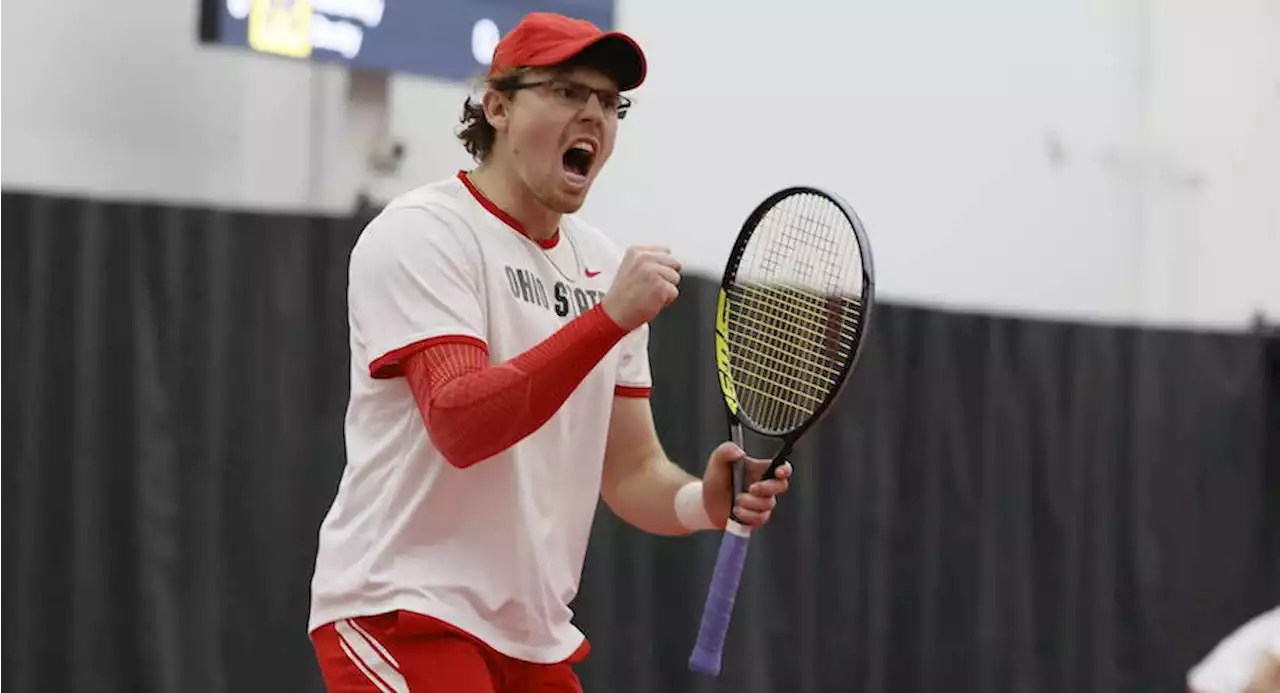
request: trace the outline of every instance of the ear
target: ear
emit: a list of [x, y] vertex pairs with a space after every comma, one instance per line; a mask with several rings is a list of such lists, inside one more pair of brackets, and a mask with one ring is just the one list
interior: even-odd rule
[[510, 108], [511, 104], [506, 94], [494, 89], [487, 89], [482, 98], [482, 106], [487, 120], [496, 132], [505, 132], [507, 128]]

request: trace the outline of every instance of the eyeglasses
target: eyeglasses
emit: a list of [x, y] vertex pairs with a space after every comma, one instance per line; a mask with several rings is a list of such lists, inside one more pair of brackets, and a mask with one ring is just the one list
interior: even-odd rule
[[592, 95], [596, 95], [604, 113], [614, 115], [619, 119], [624, 119], [632, 103], [629, 98], [611, 90], [596, 89], [582, 83], [565, 79], [549, 79], [539, 81], [518, 83], [510, 86], [508, 91], [515, 91], [526, 88], [547, 87], [563, 103], [578, 108], [584, 107]]

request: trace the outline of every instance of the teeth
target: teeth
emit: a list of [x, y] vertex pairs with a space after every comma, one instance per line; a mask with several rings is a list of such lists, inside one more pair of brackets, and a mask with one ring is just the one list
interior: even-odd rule
[[571, 145], [571, 148], [575, 148], [583, 150], [592, 155], [596, 151], [594, 146], [591, 142], [583, 141], [579, 141], [581, 142], [576, 142]]

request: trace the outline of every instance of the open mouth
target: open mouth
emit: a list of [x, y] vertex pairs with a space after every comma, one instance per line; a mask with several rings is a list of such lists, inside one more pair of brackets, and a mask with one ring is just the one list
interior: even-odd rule
[[586, 177], [590, 171], [595, 158], [595, 146], [592, 142], [579, 141], [571, 145], [565, 152], [562, 158], [564, 169], [568, 172], [577, 176]]

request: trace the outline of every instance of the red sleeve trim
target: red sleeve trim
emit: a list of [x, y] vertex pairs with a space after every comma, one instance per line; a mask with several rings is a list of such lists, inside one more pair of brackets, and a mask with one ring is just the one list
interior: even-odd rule
[[443, 335], [417, 341], [389, 352], [371, 362], [369, 366], [370, 376], [375, 379], [389, 379], [404, 376], [403, 363], [405, 359], [429, 347], [447, 344], [464, 344], [476, 346], [487, 350], [487, 344], [481, 339], [468, 335]]
[[617, 385], [615, 388], [615, 396], [633, 398], [646, 398], [650, 397], [651, 391], [651, 387], [639, 387], [633, 386]]

